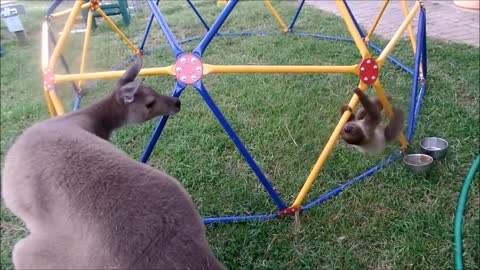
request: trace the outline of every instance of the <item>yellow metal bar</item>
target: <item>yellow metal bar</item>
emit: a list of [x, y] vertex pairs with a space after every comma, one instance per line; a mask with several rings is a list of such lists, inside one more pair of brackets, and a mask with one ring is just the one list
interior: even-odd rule
[[368, 58], [371, 56], [370, 55], [367, 48], [365, 43], [362, 39], [359, 32], [358, 31], [355, 26], [352, 18], [351, 17], [343, 0], [336, 0], [336, 4], [347, 27], [362, 57], [362, 59]]
[[[392, 107], [385, 94], [381, 83], [379, 79], [374, 83], [374, 87], [376, 91], [378, 97], [385, 111], [388, 118], [391, 119], [393, 118], [393, 114]], [[406, 138], [402, 132], [399, 138], [402, 149], [406, 149], [408, 145], [408, 142]]]
[[57, 115], [63, 115], [64, 113], [64, 111], [62, 103], [56, 94], [56, 92], [52, 90], [47, 92], [49, 93], [49, 96], [54, 107]]
[[100, 7], [98, 7], [94, 10], [96, 10], [110, 26], [121, 38], [132, 50], [135, 54], [139, 54], [139, 50], [138, 49], [126, 36], [115, 24], [103, 11]]
[[[408, 31], [414, 55], [416, 52], [416, 40], [413, 29], [411, 23], [409, 23], [408, 26]], [[407, 17], [409, 12], [407, 4], [405, 0], [401, 0], [402, 9], [405, 17]]]
[[404, 32], [406, 28], [411, 22], [414, 16], [418, 11], [420, 7], [420, 3], [421, 2], [417, 1], [410, 12], [401, 25], [392, 38], [386, 46], [380, 55], [377, 60], [379, 67], [381, 67], [387, 57], [392, 51], [394, 47]]
[[[48, 25], [47, 21], [42, 22], [42, 54], [41, 59], [42, 71], [45, 72], [48, 67], [49, 40]], [[48, 107], [51, 118], [52, 117], [56, 116], [56, 112], [48, 93], [48, 91], [45, 86], [43, 91], [44, 95], [45, 101]]]
[[[328, 141], [326, 145], [322, 151], [318, 159], [310, 173], [307, 179], [294, 202], [291, 207], [294, 208], [299, 208], [306, 196], [318, 175], [321, 169], [325, 163], [339, 137], [344, 126], [347, 122], [351, 114], [350, 110], [346, 110], [343, 114]], [[358, 104], [359, 100], [357, 95], [354, 93], [348, 105], [353, 109]], [[366, 85], [360, 82], [359, 87], [360, 89], [364, 90], [366, 89]]]
[[[124, 74], [125, 70], [121, 71], [112, 71], [92, 73], [75, 74], [59, 75], [55, 75], [55, 82], [58, 83], [81, 80], [109, 79], [113, 79], [120, 78]], [[157, 68], [144, 68], [139, 72], [139, 76], [167, 75], [175, 75], [174, 64], [170, 66]]]
[[389, 3], [389, 0], [384, 0], [384, 2], [380, 11], [375, 19], [374, 23], [371, 28], [366, 37], [365, 36], [365, 41], [368, 42], [369, 42], [375, 30], [378, 25], [379, 22], [382, 17], [385, 10]]
[[52, 53], [49, 63], [49, 67], [53, 69], [53, 68], [57, 61], [65, 44], [65, 42], [75, 22], [77, 16], [81, 9], [82, 3], [82, 1], [78, 0], [75, 3], [71, 13], [66, 22], [63, 30], [63, 34], [60, 37], [57, 44]]
[[[408, 25], [408, 31], [410, 39], [413, 52], [414, 56], [416, 53], [416, 39], [411, 22]], [[409, 12], [406, 0], [401, 0], [402, 9], [405, 17], [407, 17]], [[420, 63], [419, 68], [420, 76], [423, 76], [423, 72], [422, 63]]]
[[203, 70], [204, 75], [210, 74], [221, 73], [347, 73], [358, 74], [358, 65], [348, 66], [291, 66], [269, 65], [217, 65], [203, 64]]
[[[73, 8], [69, 8], [69, 9], [64, 10], [50, 15], [50, 17], [54, 18], [63, 16], [68, 14], [72, 12], [73, 10]], [[90, 7], [90, 2], [86, 3], [81, 6], [81, 9], [85, 9]]]
[[226, 0], [217, 0], [217, 7], [221, 7], [226, 5], [228, 1]]
[[48, 24], [45, 20], [42, 24], [42, 56], [41, 60], [42, 70], [44, 70], [48, 67], [49, 47], [49, 39]]
[[51, 117], [53, 117], [57, 116], [57, 114], [54, 106], [51, 99], [50, 98], [49, 94], [49, 90], [45, 88], [44, 89], [43, 91], [44, 95], [45, 101], [48, 107], [49, 111]]
[[[93, 10], [89, 9], [88, 13], [86, 30], [85, 34], [81, 60], [80, 69], [79, 73], [84, 73], [86, 57], [87, 52], [89, 43], [90, 41], [91, 32], [93, 20]], [[82, 82], [81, 79], [78, 83], [78, 88], [82, 89], [83, 80]]]
[[288, 27], [282, 19], [274, 7], [269, 0], [264, 0], [264, 2], [267, 7], [270, 11], [281, 27], [284, 32], [286, 32], [288, 31]]

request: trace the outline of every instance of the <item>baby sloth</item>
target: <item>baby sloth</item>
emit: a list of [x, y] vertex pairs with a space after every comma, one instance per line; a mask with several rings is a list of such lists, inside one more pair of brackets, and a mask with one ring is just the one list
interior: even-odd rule
[[[392, 107], [393, 113], [393, 117], [386, 126], [381, 123], [381, 111], [383, 107], [381, 103], [378, 99], [370, 99], [363, 91], [357, 88], [354, 91], [363, 107], [358, 112], [356, 117], [353, 112], [344, 127], [341, 134], [342, 139], [348, 144], [354, 147], [363, 153], [374, 154], [379, 154], [383, 152], [386, 143], [395, 140], [402, 131], [403, 130], [404, 114], [402, 110], [396, 107]], [[347, 110], [351, 110], [348, 105], [344, 105], [341, 110], [342, 115]], [[392, 97], [386, 97], [391, 101]]]

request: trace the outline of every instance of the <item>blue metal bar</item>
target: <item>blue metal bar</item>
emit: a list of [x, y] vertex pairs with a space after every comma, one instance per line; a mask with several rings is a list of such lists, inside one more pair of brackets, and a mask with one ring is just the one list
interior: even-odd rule
[[225, 7], [211, 27], [210, 29], [205, 36], [198, 45], [193, 51], [192, 53], [197, 56], [201, 58], [205, 50], [211, 41], [217, 33], [231, 12], [235, 6], [237, 4], [238, 0], [230, 0]]
[[353, 14], [346, 0], [343, 0], [344, 3], [348, 12], [351, 17], [353, 22], [359, 33], [363, 40], [365, 37], [365, 36], [361, 28]]
[[420, 20], [423, 21], [423, 25], [422, 29], [423, 33], [422, 32], [423, 36], [421, 41], [422, 45], [421, 44], [422, 50], [421, 54], [422, 64], [423, 70], [424, 80], [421, 84], [419, 92], [417, 96], [415, 107], [414, 117], [412, 125], [412, 136], [414, 134], [419, 114], [420, 114], [421, 107], [423, 103], [423, 99], [426, 91], [426, 83], [425, 81], [426, 77], [427, 63], [426, 58], [427, 60], [426, 53], [426, 20], [425, 11], [423, 7], [421, 7], [420, 16]]
[[[245, 31], [247, 32], [234, 32], [218, 33], [218, 36], [243, 36], [256, 35], [263, 36], [273, 34], [273, 32], [261, 32], [263, 31], [255, 32], [251, 32]], [[136, 59], [137, 55], [131, 55], [123, 63], [112, 67], [112, 70], [119, 70], [125, 66], [127, 64], [132, 62]], [[205, 35], [198, 35], [193, 37], [178, 41], [178, 44], [182, 45], [196, 40], [202, 39]], [[162, 44], [156, 48], [148, 50], [143, 50], [143, 55], [148, 55], [156, 51], [157, 51], [170, 46], [167, 44]]]
[[63, 1], [64, 0], [52, 0], [51, 4], [48, 9], [46, 13], [46, 16], [50, 16], [55, 10]]
[[423, 38], [424, 23], [425, 22], [421, 15], [418, 24], [416, 50], [414, 66], [414, 74], [412, 84], [411, 94], [410, 107], [409, 118], [408, 122], [409, 122], [407, 134], [407, 139], [409, 142], [412, 138], [414, 132], [415, 118], [416, 104], [417, 92], [419, 80], [419, 70], [421, 59], [422, 51], [421, 46]]
[[255, 36], [253, 35], [260, 36], [264, 36], [273, 34], [277, 34], [273, 32], [261, 31], [241, 31], [239, 32], [218, 32], [218, 35], [221, 36]]
[[192, 0], [187, 0], [187, 2], [190, 6], [194, 12], [196, 14], [198, 18], [206, 29], [208, 32], [210, 29], [208, 25], [203, 18], [199, 12], [196, 8], [191, 1]]
[[[152, 12], [146, 26], [144, 33], [140, 42], [138, 46], [139, 50], [143, 53], [145, 44], [148, 37], [148, 35], [150, 31], [154, 18], [154, 16], [153, 12]], [[156, 7], [157, 5], [157, 8], [160, 1], [161, 0], [157, 0], [156, 3]]]
[[148, 5], [149, 3], [150, 8], [166, 38], [172, 50], [175, 59], [179, 57], [180, 55], [184, 53], [184, 52], [181, 47], [177, 43], [173, 34], [169, 28], [163, 16], [156, 5], [153, 2], [153, 0], [147, 0]]
[[[273, 33], [271, 32], [232, 32], [220, 33], [219, 31], [218, 36], [239, 36], [258, 35], [263, 36], [268, 35]], [[178, 44], [185, 44], [196, 40], [201, 39], [205, 36], [203, 35], [198, 35], [196, 36], [179, 41], [178, 40]], [[164, 44], [154, 49], [144, 51], [144, 54], [150, 54], [155, 51], [156, 51], [169, 46]], [[132, 54], [131, 59], [127, 60], [128, 61], [133, 61], [133, 59], [137, 56], [133, 55]]]
[[341, 185], [329, 191], [303, 207], [302, 207], [301, 211], [305, 211], [330, 199], [336, 196], [350, 186], [367, 178], [383, 168], [397, 160], [402, 156], [402, 152], [398, 152], [384, 160], [375, 166], [369, 169], [363, 173], [354, 178], [347, 181]]
[[[164, 128], [169, 117], [170, 116], [164, 115], [166, 116], [162, 116], [155, 130], [154, 131], [148, 144], [144, 151], [140, 160], [142, 163], [146, 163], [148, 160], [161, 134]], [[172, 96], [179, 98], [183, 91], [186, 87], [186, 85], [178, 81], [177, 81], [173, 91]]]
[[203, 35], [200, 35], [196, 36], [186, 39], [179, 41], [179, 44], [183, 44], [187, 43], [200, 39], [204, 37]]
[[[403, 63], [393, 56], [392, 55], [388, 55], [387, 58], [389, 60], [394, 64], [398, 66], [402, 69], [408, 73], [413, 76], [413, 70]], [[380, 53], [384, 50], [378, 46], [377, 45], [370, 41], [368, 44], [368, 46], [372, 48], [376, 51]]]
[[422, 46], [421, 45], [422, 53], [422, 60], [423, 76], [425, 80], [427, 76], [427, 42], [426, 23], [426, 12], [424, 7], [422, 6], [420, 10], [420, 19], [423, 20], [423, 27]]
[[426, 85], [424, 84], [421, 85], [416, 102], [415, 109], [414, 118], [412, 126], [412, 135], [414, 134], [418, 118], [423, 102], [424, 95], [426, 90]]
[[288, 27], [288, 31], [291, 32], [293, 31], [293, 28], [298, 18], [303, 6], [305, 2], [305, 0], [301, 0], [299, 5], [294, 16], [293, 17]]
[[286, 206], [271, 185], [246, 148], [232, 128], [215, 103], [208, 93], [207, 89], [206, 89], [201, 80], [192, 85], [199, 93], [202, 97], [226, 132], [234, 143], [253, 171], [256, 175], [260, 182], [261, 182], [280, 210], [286, 209]]
[[[126, 60], [121, 64], [116, 65], [111, 67], [112, 72], [113, 71], [117, 71], [120, 70], [125, 67], [125, 65], [134, 61], [135, 58], [136, 60], [136, 55], [132, 55], [130, 56], [129, 56], [127, 60]], [[145, 55], [147, 55], [151, 52], [147, 51], [143, 51], [144, 56]]]
[[79, 94], [75, 95], [75, 97], [73, 107], [73, 111], [77, 111], [79, 109], [81, 101], [82, 96]]
[[259, 220], [265, 220], [272, 219], [278, 217], [278, 215], [276, 214], [264, 214], [266, 215], [261, 215], [241, 216], [221, 217], [208, 217], [203, 219], [204, 223], [204, 224], [223, 223], [229, 223], [246, 221]]
[[[338, 195], [349, 187], [368, 178], [383, 168], [384, 168], [397, 160], [402, 156], [402, 152], [398, 152], [375, 166], [367, 170], [363, 173], [354, 178], [350, 179], [339, 186], [325, 193], [313, 201], [301, 208], [301, 211], [306, 211]], [[246, 221], [259, 220], [266, 220], [276, 218], [278, 217], [278, 214], [266, 214], [262, 215], [239, 216], [221, 217], [208, 217], [203, 219], [205, 224], [222, 223], [229, 223]]]
[[426, 88], [426, 84], [422, 84], [419, 91], [417, 98], [416, 103], [415, 120], [418, 117], [421, 109], [421, 105], [423, 104], [423, 99], [425, 94]]
[[[112, 70], [119, 70], [125, 67], [125, 65], [134, 61], [137, 57], [136, 55], [131, 55], [123, 62], [125, 63], [119, 64], [117, 65], [112, 67]], [[164, 48], [166, 48], [170, 46], [167, 44], [162, 44], [156, 48], [148, 50], [143, 50], [143, 54], [145, 55], [149, 55]], [[187, 43], [203, 38], [203, 37], [204, 36], [200, 35], [198, 36], [197, 36], [179, 41], [178, 44], [183, 44]]]
[[292, 32], [293, 34], [301, 36], [305, 36], [314, 37], [320, 39], [332, 40], [336, 41], [340, 41], [353, 42], [353, 39], [349, 38], [345, 38], [341, 37], [318, 34], [303, 32]]

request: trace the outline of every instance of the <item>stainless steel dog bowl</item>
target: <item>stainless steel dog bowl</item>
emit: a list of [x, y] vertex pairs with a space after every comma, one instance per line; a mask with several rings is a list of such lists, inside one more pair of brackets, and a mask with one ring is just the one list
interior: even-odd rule
[[445, 140], [441, 138], [435, 137], [426, 137], [421, 140], [420, 143], [421, 152], [430, 156], [434, 158], [435, 159], [440, 159], [446, 156], [448, 149], [448, 142]]
[[406, 167], [415, 173], [423, 173], [429, 171], [433, 166], [433, 159], [431, 156], [424, 154], [409, 154], [409, 155], [404, 156], [403, 161]]

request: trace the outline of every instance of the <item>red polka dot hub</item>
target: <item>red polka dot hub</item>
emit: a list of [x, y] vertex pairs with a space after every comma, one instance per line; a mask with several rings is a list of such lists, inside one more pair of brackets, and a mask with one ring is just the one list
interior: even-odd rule
[[203, 74], [203, 65], [200, 59], [196, 56], [192, 54], [184, 54], [177, 59], [175, 66], [175, 72], [177, 80], [183, 83], [190, 85], [198, 81], [202, 78]]
[[53, 90], [54, 88], [55, 82], [53, 70], [49, 68], [46, 68], [43, 73], [44, 87], [48, 90]]
[[359, 76], [361, 81], [368, 85], [370, 85], [374, 84], [378, 77], [379, 72], [379, 68], [377, 62], [372, 58], [367, 58], [362, 61], [360, 65], [360, 69]]

